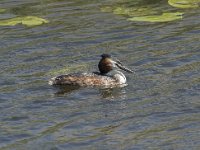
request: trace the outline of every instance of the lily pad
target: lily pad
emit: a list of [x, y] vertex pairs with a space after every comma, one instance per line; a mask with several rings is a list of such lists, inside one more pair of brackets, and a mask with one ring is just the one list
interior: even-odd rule
[[112, 7], [107, 6], [100, 9], [104, 12], [112, 12], [117, 15], [126, 15], [130, 17], [136, 16], [140, 16], [156, 14], [157, 12], [154, 8], [146, 7], [130, 7], [120, 6], [112, 8]]
[[200, 0], [168, 0], [168, 4], [174, 7], [181, 8], [196, 8], [200, 6]]
[[134, 17], [127, 19], [130, 21], [134, 21], [149, 22], [167, 22], [176, 20], [181, 19], [182, 19], [183, 15], [182, 17], [183, 13], [179, 12], [174, 12], [176, 13], [164, 13], [161, 15], [152, 15], [148, 16]]
[[14, 26], [18, 24], [20, 24], [28, 26], [35, 26], [40, 25], [44, 23], [48, 23], [49, 21], [45, 19], [34, 16], [27, 16], [23, 17], [18, 17], [4, 20], [0, 20], [0, 26]]
[[137, 8], [134, 7], [130, 8], [132, 7], [128, 8], [122, 7], [118, 7], [114, 9], [113, 12], [115, 14], [122, 15], [135, 16], [144, 15], [148, 15], [155, 14], [156, 12], [153, 8], [143, 7], [145, 8], [141, 7], [139, 8], [135, 7]]

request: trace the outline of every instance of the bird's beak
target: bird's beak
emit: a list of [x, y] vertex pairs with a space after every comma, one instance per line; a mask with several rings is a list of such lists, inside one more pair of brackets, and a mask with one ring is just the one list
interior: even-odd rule
[[113, 65], [114, 63], [116, 67], [129, 73], [133, 73], [135, 72], [125, 66], [118, 60], [117, 61], [113, 61]]

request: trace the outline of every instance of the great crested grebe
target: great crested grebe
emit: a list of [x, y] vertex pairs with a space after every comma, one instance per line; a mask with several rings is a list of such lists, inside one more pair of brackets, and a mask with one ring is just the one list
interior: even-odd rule
[[133, 73], [133, 71], [122, 65], [122, 63], [118, 60], [116, 61], [112, 60], [111, 55], [107, 54], [102, 54], [101, 57], [102, 57], [98, 65], [99, 71], [101, 72], [85, 73], [74, 73], [63, 75], [59, 75], [61, 76], [54, 77], [49, 80], [49, 84], [52, 85], [66, 85], [85, 86], [125, 86], [126, 84], [126, 79], [125, 75], [121, 72], [118, 70], [120, 69], [130, 73]]

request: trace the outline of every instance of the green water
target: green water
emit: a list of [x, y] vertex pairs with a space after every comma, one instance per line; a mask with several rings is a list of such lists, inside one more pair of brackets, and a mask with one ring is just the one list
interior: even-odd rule
[[[37, 0], [27, 1], [1, 0], [0, 8], [5, 9], [0, 15], [0, 19], [5, 19], [24, 16], [35, 16], [47, 19], [49, 23], [37, 26], [29, 27], [19, 24], [15, 26], [0, 26], [0, 136], [0, 149], [32, 149], [36, 150], [79, 149], [129, 149], [139, 150], [148, 149], [152, 150], [159, 149], [175, 149], [186, 150], [191, 149], [196, 150], [200, 149], [200, 75], [200, 12], [200, 8], [183, 9], [171, 7], [165, 0], [147, 1], [140, 0], [134, 1], [111, 0], [107, 1], [91, 0]], [[119, 59], [130, 68], [134, 69], [135, 75], [127, 74], [128, 86], [121, 88], [106, 89], [92, 88], [52, 87], [46, 83], [50, 77], [64, 73], [96, 71], [98, 62], [102, 53], [108, 53]], [[132, 22], [127, 20], [128, 16], [101, 11], [103, 7], [111, 6], [115, 7], [122, 6], [129, 7], [146, 7], [158, 12], [184, 12], [183, 19], [162, 23]]]

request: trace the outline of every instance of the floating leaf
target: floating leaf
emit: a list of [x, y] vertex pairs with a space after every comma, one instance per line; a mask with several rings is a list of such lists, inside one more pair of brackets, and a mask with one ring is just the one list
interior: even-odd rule
[[157, 13], [156, 9], [149, 7], [123, 7], [125, 6], [116, 7], [112, 8], [112, 7], [107, 6], [100, 9], [104, 12], [113, 12], [114, 14], [121, 15], [126, 15], [130, 17], [137, 16], [148, 15], [155, 14]]
[[141, 8], [133, 7], [128, 8], [122, 7], [118, 7], [114, 9], [113, 12], [114, 14], [125, 15], [132, 16], [147, 15], [154, 14], [157, 12], [152, 8], [144, 7], [146, 8], [140, 7]]
[[41, 18], [34, 16], [27, 16], [25, 17], [18, 17], [4, 20], [0, 20], [0, 26], [14, 26], [18, 24], [22, 24], [28, 26], [35, 26], [40, 25], [44, 23], [48, 23], [49, 21], [42, 18]]
[[200, 0], [168, 0], [168, 4], [174, 7], [181, 8], [196, 8], [200, 6]]
[[24, 17], [23, 21], [22, 19], [22, 24], [24, 25], [31, 26], [35, 26], [40, 25], [44, 23], [48, 23], [49, 21], [42, 18], [40, 18], [33, 16], [26, 16], [28, 17]]
[[182, 17], [183, 13], [179, 12], [175, 12], [177, 13], [164, 13], [161, 15], [155, 15], [147, 16], [135, 17], [127, 19], [130, 21], [135, 21], [150, 22], [166, 22], [173, 21], [178, 19], [182, 19]]

